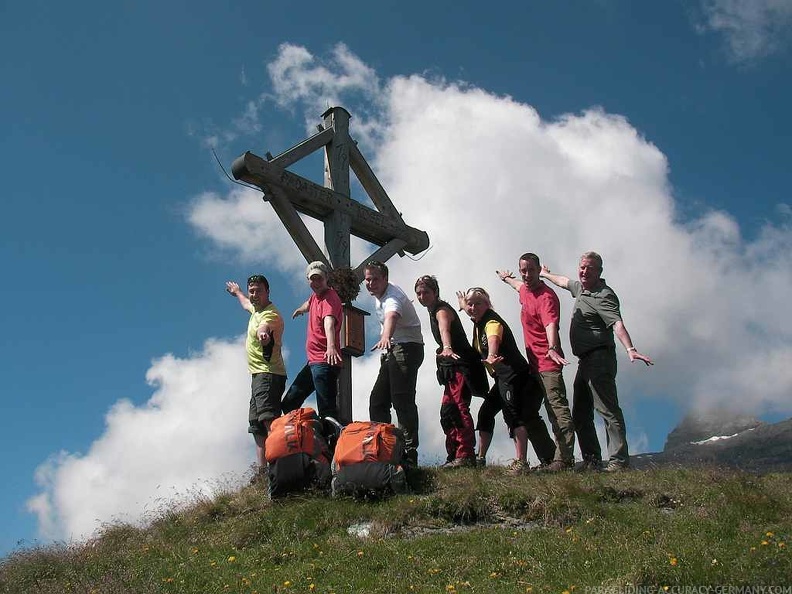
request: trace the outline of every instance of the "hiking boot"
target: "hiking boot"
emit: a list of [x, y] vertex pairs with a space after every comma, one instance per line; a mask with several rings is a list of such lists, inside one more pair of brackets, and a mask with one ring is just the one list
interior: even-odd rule
[[414, 468], [418, 466], [418, 454], [416, 449], [405, 450], [403, 460], [405, 468]]
[[613, 473], [617, 472], [621, 472], [629, 470], [629, 465], [622, 462], [614, 461], [610, 461], [604, 469], [605, 472]]
[[530, 471], [530, 467], [528, 463], [523, 460], [515, 459], [506, 469], [506, 474], [510, 476], [517, 476], [529, 473]]
[[441, 469], [453, 469], [467, 467], [476, 467], [476, 458], [472, 457], [464, 457], [462, 458], [456, 458], [447, 462], [440, 466]]
[[598, 459], [594, 458], [584, 458], [582, 462], [579, 467], [577, 467], [576, 471], [581, 472], [598, 472], [602, 470], [602, 461]]
[[566, 462], [562, 460], [553, 460], [552, 462], [545, 464], [540, 465], [536, 470], [540, 472], [547, 473], [554, 473], [568, 471], [574, 469], [574, 463]]

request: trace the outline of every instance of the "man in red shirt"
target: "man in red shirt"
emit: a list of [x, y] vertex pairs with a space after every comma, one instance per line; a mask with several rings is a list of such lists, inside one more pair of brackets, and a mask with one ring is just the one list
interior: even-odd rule
[[545, 392], [545, 408], [552, 427], [556, 443], [555, 460], [544, 469], [551, 471], [559, 471], [574, 468], [575, 433], [561, 369], [569, 362], [564, 357], [559, 338], [560, 304], [558, 296], [539, 277], [541, 267], [538, 255], [526, 252], [519, 259], [519, 270], [522, 281], [517, 280], [510, 270], [496, 271], [500, 279], [518, 291], [521, 305], [521, 322], [523, 330], [526, 356], [534, 373], [538, 373]]
[[306, 277], [312, 290], [310, 298], [293, 312], [292, 319], [307, 313], [309, 317], [307, 330], [306, 349], [308, 361], [295, 379], [281, 402], [282, 412], [287, 413], [300, 407], [311, 393], [315, 390], [319, 417], [331, 417], [336, 419], [338, 415], [337, 402], [338, 378], [342, 364], [342, 357], [339, 350], [340, 338], [340, 328], [343, 314], [341, 301], [336, 291], [328, 285], [328, 269], [323, 262], [317, 261], [309, 264], [306, 270]]

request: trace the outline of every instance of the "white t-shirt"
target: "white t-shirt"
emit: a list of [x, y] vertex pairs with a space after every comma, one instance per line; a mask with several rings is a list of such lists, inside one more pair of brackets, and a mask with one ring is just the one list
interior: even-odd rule
[[421, 328], [421, 323], [413, 304], [404, 292], [398, 286], [388, 283], [386, 290], [380, 299], [375, 297], [375, 311], [382, 328], [386, 312], [397, 312], [399, 316], [396, 322], [393, 338], [394, 343], [405, 343], [409, 342], [423, 344]]

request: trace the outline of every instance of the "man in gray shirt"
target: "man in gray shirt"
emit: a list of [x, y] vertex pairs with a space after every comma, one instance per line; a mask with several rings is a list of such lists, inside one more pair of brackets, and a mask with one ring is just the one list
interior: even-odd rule
[[573, 354], [579, 358], [578, 368], [574, 383], [572, 415], [583, 459], [582, 469], [598, 470], [602, 467], [601, 450], [594, 423], [594, 409], [598, 411], [604, 419], [609, 460], [605, 470], [615, 472], [629, 467], [629, 458], [624, 417], [618, 401], [615, 379], [617, 368], [614, 333], [625, 348], [631, 362], [638, 360], [648, 365], [654, 365], [650, 358], [637, 351], [622, 320], [618, 298], [601, 276], [603, 268], [601, 256], [595, 252], [586, 252], [581, 257], [578, 269], [579, 280], [573, 281], [564, 276], [553, 274], [543, 265], [541, 276], [558, 286], [570, 291], [575, 301], [570, 327], [570, 341]]

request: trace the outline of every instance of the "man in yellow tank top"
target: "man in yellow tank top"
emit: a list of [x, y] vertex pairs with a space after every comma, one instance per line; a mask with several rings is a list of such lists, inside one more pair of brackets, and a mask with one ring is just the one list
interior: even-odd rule
[[252, 434], [256, 444], [258, 471], [255, 480], [265, 472], [266, 462], [264, 446], [269, 427], [273, 419], [281, 414], [280, 400], [286, 386], [286, 371], [282, 355], [282, 342], [284, 326], [283, 318], [269, 298], [269, 283], [264, 275], [253, 275], [248, 280], [248, 295], [244, 294], [237, 283], [229, 280], [226, 284], [226, 291], [237, 298], [242, 308], [250, 313], [246, 337], [246, 347], [248, 362], [248, 367], [252, 377], [248, 432]]

